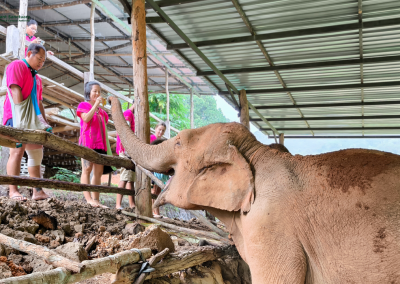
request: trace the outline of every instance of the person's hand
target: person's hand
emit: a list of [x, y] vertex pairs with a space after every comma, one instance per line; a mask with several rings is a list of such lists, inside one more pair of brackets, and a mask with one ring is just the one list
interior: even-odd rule
[[47, 51], [48, 55], [53, 55], [55, 54], [51, 51]]
[[41, 40], [38, 36], [36, 39], [31, 42], [33, 43], [40, 44], [41, 42]]
[[96, 99], [95, 103], [97, 106], [101, 104], [103, 100], [104, 99], [100, 96]]

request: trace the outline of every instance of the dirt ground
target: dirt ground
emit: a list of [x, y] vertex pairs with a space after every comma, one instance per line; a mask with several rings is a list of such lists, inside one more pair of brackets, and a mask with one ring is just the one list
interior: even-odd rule
[[[0, 192], [0, 218], [0, 233], [14, 238], [23, 240], [53, 249], [59, 254], [76, 261], [105, 257], [138, 246], [138, 238], [151, 224], [138, 224], [135, 218], [122, 214], [121, 210], [111, 209], [94, 208], [82, 201], [82, 194], [51, 190], [45, 190], [52, 198], [41, 201], [30, 200], [22, 202], [7, 198], [7, 189], [3, 187]], [[6, 276], [8, 272], [15, 276], [54, 269], [43, 261], [4, 246], [0, 245], [0, 274]], [[222, 274], [220, 267], [226, 267], [225, 262], [213, 266], [194, 268], [190, 271], [197, 271], [193, 275], [186, 273], [183, 277], [180, 273], [168, 277], [160, 282], [145, 282], [148, 283], [219, 283], [223, 284], [230, 283], [252, 283], [245, 280], [238, 282], [205, 282], [206, 275]], [[199, 246], [193, 239], [183, 237], [179, 234], [175, 234], [165, 230], [163, 234], [167, 235], [168, 241], [174, 250], [178, 252], [192, 249]], [[181, 220], [163, 217], [161, 221], [192, 229], [209, 231], [209, 229], [193, 218], [189, 220]], [[87, 284], [110, 283], [112, 274], [107, 273], [82, 282]], [[102, 203], [111, 207], [115, 200], [115, 196], [102, 194]], [[20, 192], [29, 197], [30, 191], [21, 187]], [[157, 249], [152, 249], [153, 253], [157, 253]], [[197, 276], [200, 282], [194, 281]], [[192, 282], [186, 282], [190, 277]], [[239, 259], [235, 267], [239, 266]]]

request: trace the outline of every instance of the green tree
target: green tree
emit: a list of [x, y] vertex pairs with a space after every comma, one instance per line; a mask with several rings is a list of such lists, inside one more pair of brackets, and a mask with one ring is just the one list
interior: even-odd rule
[[[214, 97], [210, 96], [202, 96], [200, 97], [194, 96], [194, 124], [196, 128], [198, 128], [212, 123], [221, 122], [230, 122], [222, 113], [220, 109], [218, 109]], [[170, 94], [170, 117], [171, 125], [179, 130], [188, 129], [190, 128], [190, 98], [188, 95]], [[150, 112], [157, 116], [159, 118], [165, 121], [166, 119], [166, 94], [149, 94], [149, 102]], [[157, 121], [151, 118], [151, 127], [155, 127]], [[174, 135], [173, 131], [171, 135]]]
[[[193, 100], [194, 104], [194, 122], [195, 128], [202, 127], [213, 123], [224, 122], [222, 123], [230, 122], [223, 114], [221, 110], [217, 108], [217, 104], [215, 99], [211, 96], [202, 96], [200, 97], [194, 96]], [[190, 110], [190, 97], [186, 96], [188, 107]]]

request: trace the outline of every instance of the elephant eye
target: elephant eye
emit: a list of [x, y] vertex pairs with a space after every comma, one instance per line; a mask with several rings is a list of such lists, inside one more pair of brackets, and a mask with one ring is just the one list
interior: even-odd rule
[[208, 165], [210, 166], [206, 166], [200, 169], [198, 174], [202, 174], [200, 173], [204, 172], [204, 170], [205, 170], [214, 166], [215, 165]]

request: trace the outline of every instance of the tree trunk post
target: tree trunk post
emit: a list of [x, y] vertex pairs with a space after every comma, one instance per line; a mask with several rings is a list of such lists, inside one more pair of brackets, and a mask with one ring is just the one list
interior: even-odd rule
[[90, 22], [91, 46], [90, 44], [90, 81], [93, 80], [94, 80], [94, 62], [95, 44], [95, 36], [94, 21], [95, 9], [95, 5], [92, 1], [91, 5]]
[[20, 0], [19, 15], [18, 23], [19, 37], [19, 49], [18, 56], [19, 54], [19, 59], [21, 59], [25, 58], [25, 44], [26, 34], [27, 16], [28, 4], [28, 0]]
[[280, 133], [279, 136], [279, 144], [284, 145], [284, 133]]
[[[132, 11], [131, 15], [132, 31], [132, 51], [133, 67], [135, 115], [135, 130], [137, 137], [146, 143], [149, 143], [150, 139], [150, 130], [149, 109], [147, 79], [147, 63], [146, 40], [145, 2], [145, 0], [132, 0]], [[150, 179], [145, 176], [139, 169], [136, 169], [137, 179], [135, 188], [136, 192], [136, 213], [143, 216], [152, 217], [152, 203], [150, 187]]]
[[190, 88], [190, 128], [193, 129], [194, 127], [194, 112], [193, 95], [193, 88], [194, 87]]
[[247, 127], [249, 129], [250, 129], [249, 116], [249, 110], [246, 92], [245, 90], [240, 90], [239, 96], [240, 108], [240, 123]]
[[166, 128], [165, 135], [168, 139], [171, 137], [170, 130], [170, 114], [169, 109], [170, 105], [169, 88], [169, 77], [168, 70], [169, 69], [165, 68], [165, 82], [166, 100], [166, 117], [167, 115], [166, 124]]

